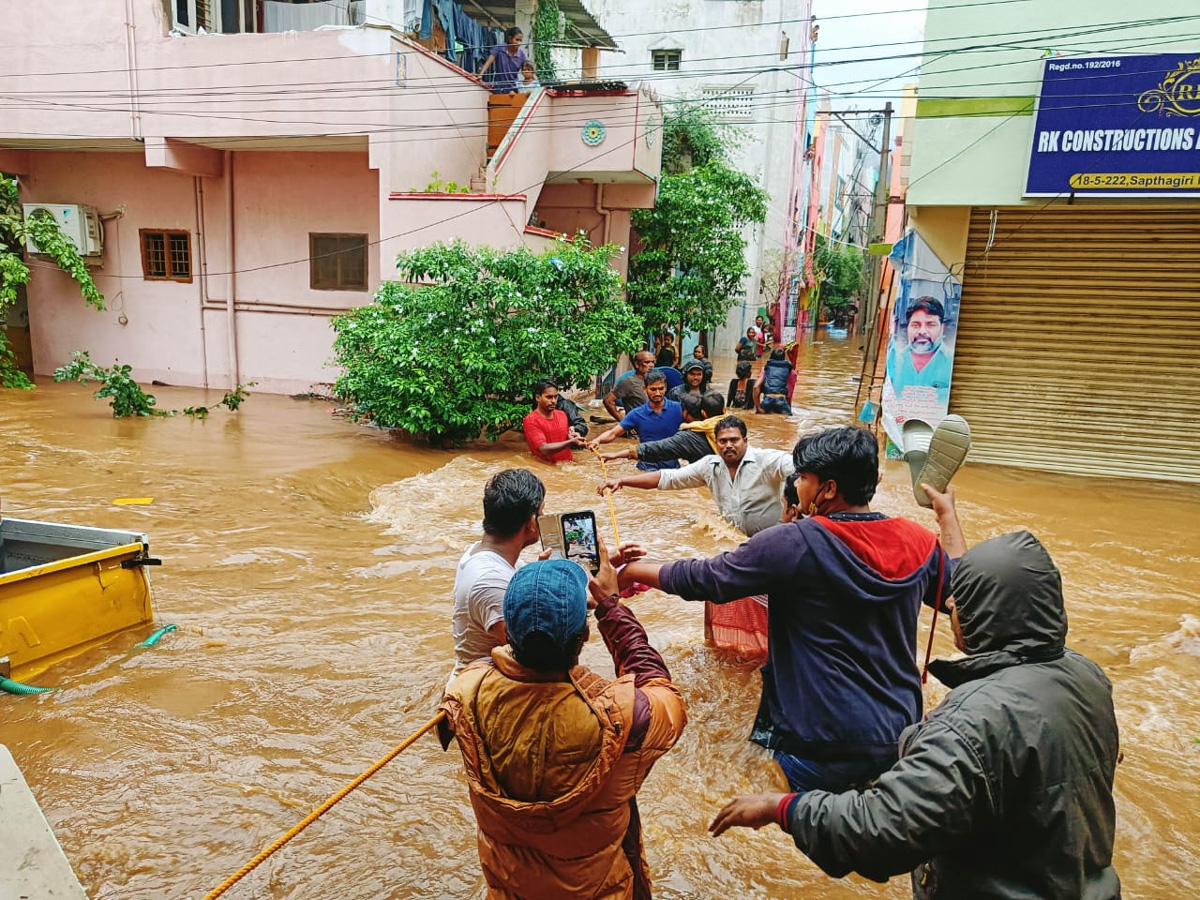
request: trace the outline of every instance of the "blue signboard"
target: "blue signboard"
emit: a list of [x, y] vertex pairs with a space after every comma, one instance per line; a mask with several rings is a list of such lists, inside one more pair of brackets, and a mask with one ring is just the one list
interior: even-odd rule
[[1200, 52], [1193, 53], [1046, 59], [1038, 105], [1025, 196], [1082, 196], [1137, 197], [1200, 196]]

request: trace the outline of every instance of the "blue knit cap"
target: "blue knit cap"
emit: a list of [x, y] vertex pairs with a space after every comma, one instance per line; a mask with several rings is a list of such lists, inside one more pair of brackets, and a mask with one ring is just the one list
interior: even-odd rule
[[556, 647], [566, 648], [586, 625], [588, 577], [578, 564], [564, 559], [551, 559], [531, 563], [518, 569], [510, 581], [503, 602], [504, 619], [510, 645], [519, 650], [527, 639], [536, 632], [543, 632]]

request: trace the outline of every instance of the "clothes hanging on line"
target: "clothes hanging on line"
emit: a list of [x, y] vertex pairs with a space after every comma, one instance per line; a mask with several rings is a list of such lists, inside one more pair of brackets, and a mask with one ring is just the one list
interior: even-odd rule
[[432, 36], [434, 16], [441, 25], [446, 36], [445, 58], [472, 74], [478, 74], [493, 47], [499, 43], [503, 43], [503, 32], [499, 29], [484, 27], [464, 11], [463, 7], [454, 0], [424, 0], [419, 35], [420, 40], [429, 40]]

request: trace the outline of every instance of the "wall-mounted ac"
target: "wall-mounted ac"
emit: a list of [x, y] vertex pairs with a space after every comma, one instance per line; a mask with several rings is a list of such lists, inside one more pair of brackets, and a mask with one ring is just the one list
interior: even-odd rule
[[[98, 211], [94, 207], [72, 204], [26, 203], [23, 207], [23, 214], [27, 220], [39, 217], [48, 217], [54, 220], [65, 237], [74, 243], [81, 255], [88, 259], [89, 264], [96, 264], [103, 251], [103, 228]], [[30, 239], [26, 244], [27, 251], [33, 253], [40, 252]]]

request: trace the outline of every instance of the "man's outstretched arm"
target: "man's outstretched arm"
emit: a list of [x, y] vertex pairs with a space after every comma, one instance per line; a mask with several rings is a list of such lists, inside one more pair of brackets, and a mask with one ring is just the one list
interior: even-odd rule
[[870, 789], [836, 794], [816, 790], [801, 794], [740, 796], [720, 811], [709, 828], [717, 836], [731, 827], [758, 828], [775, 822], [791, 835], [797, 847], [832, 877], [843, 877], [852, 871], [877, 882], [904, 873], [962, 841], [964, 835], [985, 833], [997, 823], [992, 787], [975, 744], [937, 717], [921, 725], [903, 758], [893, 768], [881, 775]]
[[649, 462], [662, 462], [679, 459], [686, 459], [690, 463], [712, 453], [706, 438], [694, 431], [679, 431], [675, 435], [655, 441], [640, 443], [633, 450], [637, 460]]
[[606, 490], [617, 491], [624, 487], [630, 487], [642, 489], [654, 489], [658, 488], [662, 474], [662, 470], [643, 473], [637, 475], [615, 478], [611, 478], [601, 484], [597, 489], [597, 493], [602, 496]]
[[622, 424], [619, 423], [603, 432], [587, 444], [588, 448], [593, 450], [600, 445], [609, 443], [619, 437], [623, 436], [627, 432]]
[[620, 573], [621, 585], [626, 586], [636, 581], [682, 597], [686, 600], [724, 603], [755, 594], [769, 593], [776, 583], [794, 580], [796, 563], [784, 561], [788, 557], [786, 536], [774, 534], [778, 529], [768, 529], [752, 537], [734, 549], [708, 559], [687, 559], [668, 562], [655, 562], [643, 558], [630, 562]]
[[628, 587], [635, 582], [647, 585], [654, 588], [661, 588], [659, 572], [665, 563], [641, 559], [628, 563], [620, 572], [620, 583], [623, 588]]

